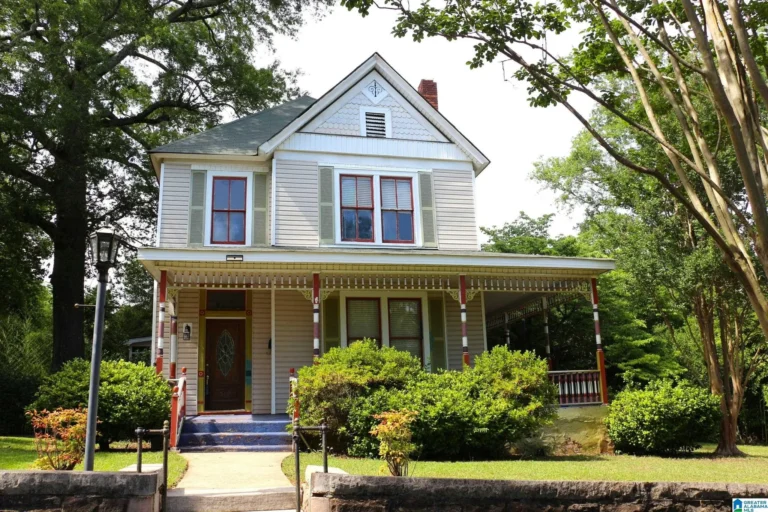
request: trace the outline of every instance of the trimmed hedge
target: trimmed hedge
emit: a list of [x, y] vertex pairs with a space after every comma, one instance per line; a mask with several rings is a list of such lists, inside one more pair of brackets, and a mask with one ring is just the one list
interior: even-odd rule
[[[170, 411], [171, 388], [164, 379], [156, 374], [155, 369], [142, 363], [132, 363], [125, 361], [103, 361], [101, 365], [98, 416], [98, 442], [102, 448], [107, 448], [110, 442], [133, 439], [136, 427], [153, 428], [162, 428], [163, 421], [169, 419]], [[59, 372], [45, 378], [38, 391], [36, 400], [28, 407], [32, 409], [53, 411], [58, 408], [73, 409], [80, 407], [87, 408], [90, 367], [90, 363], [80, 359], [67, 362]]]
[[708, 390], [696, 387], [688, 383], [676, 385], [669, 381], [658, 381], [650, 384], [647, 388], [640, 390], [626, 390], [618, 393], [610, 407], [609, 414], [605, 421], [608, 433], [618, 452], [639, 455], [672, 455], [683, 452], [690, 452], [700, 447], [701, 442], [712, 440], [716, 434], [720, 417], [719, 398], [711, 394]]
[[511, 443], [532, 435], [556, 416], [556, 391], [548, 380], [546, 362], [529, 353], [511, 352], [504, 347], [498, 347], [477, 357], [473, 369], [429, 373], [421, 369], [420, 361], [409, 354], [390, 348], [378, 349], [374, 342], [357, 342], [344, 349], [334, 349], [319, 359], [317, 365], [301, 369], [299, 373], [299, 390], [302, 407], [302, 425], [318, 424], [324, 417], [336, 434], [330, 445], [338, 452], [354, 456], [376, 457], [379, 450], [378, 440], [370, 433], [376, 422], [374, 415], [387, 411], [410, 410], [418, 413], [412, 425], [413, 441], [418, 447], [417, 457], [431, 459], [448, 459], [505, 456]]

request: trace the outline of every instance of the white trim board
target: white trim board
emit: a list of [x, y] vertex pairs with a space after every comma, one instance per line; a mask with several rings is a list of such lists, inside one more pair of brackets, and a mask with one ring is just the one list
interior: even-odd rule
[[372, 249], [368, 250], [359, 248], [343, 249], [328, 248], [307, 250], [280, 248], [260, 248], [240, 246], [229, 246], [224, 248], [212, 247], [201, 249], [180, 248], [176, 249], [165, 249], [146, 247], [138, 248], [138, 258], [143, 261], [218, 263], [225, 263], [227, 254], [243, 255], [243, 263], [293, 263], [326, 264], [392, 265], [457, 266], [484, 268], [517, 268], [574, 270], [592, 271], [594, 275], [616, 269], [615, 261], [610, 259], [578, 258], [492, 253], [479, 251], [475, 253], [432, 250], [395, 251], [388, 249]]

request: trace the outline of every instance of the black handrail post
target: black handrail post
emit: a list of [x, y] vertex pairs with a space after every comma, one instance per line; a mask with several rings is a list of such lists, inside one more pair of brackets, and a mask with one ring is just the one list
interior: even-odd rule
[[164, 420], [162, 433], [163, 437], [163, 478], [161, 503], [161, 507], [162, 512], [167, 512], [167, 494], [168, 472], [168, 451], [169, 447], [170, 425], [168, 420]]
[[137, 472], [140, 473], [142, 472], [142, 468], [143, 436], [146, 430], [140, 427], [135, 430], [137, 437], [138, 444], [137, 447]]
[[296, 512], [301, 512], [301, 485], [300, 462], [299, 454], [300, 450], [299, 441], [299, 426], [294, 422], [292, 439], [293, 439], [295, 463], [296, 492]]
[[324, 419], [321, 425], [321, 435], [322, 445], [323, 467], [323, 472], [328, 474], [328, 458], [326, 437], [327, 429], [327, 425]]

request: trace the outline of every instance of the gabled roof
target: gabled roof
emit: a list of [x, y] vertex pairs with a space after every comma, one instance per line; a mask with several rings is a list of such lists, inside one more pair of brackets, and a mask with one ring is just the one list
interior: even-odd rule
[[211, 129], [153, 149], [149, 153], [202, 154], [248, 156], [257, 155], [259, 146], [270, 139], [299, 116], [303, 112], [317, 100], [306, 95], [299, 98], [257, 113], [245, 116], [237, 120], [217, 126]]
[[471, 160], [477, 175], [490, 163], [489, 159], [437, 110], [428, 102], [385, 60], [378, 53], [374, 53], [318, 100], [305, 96], [278, 106], [217, 127], [202, 133], [153, 149], [150, 154], [185, 154], [243, 156], [269, 155], [290, 136], [298, 131], [332, 104], [372, 71], [376, 71], [396, 89], [407, 101], [452, 142], [458, 146]]

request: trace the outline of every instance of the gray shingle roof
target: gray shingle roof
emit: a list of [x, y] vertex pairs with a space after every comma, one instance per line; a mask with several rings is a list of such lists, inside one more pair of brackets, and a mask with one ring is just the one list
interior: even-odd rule
[[151, 150], [151, 153], [215, 154], [220, 155], [256, 155], [261, 144], [267, 141], [288, 125], [317, 100], [307, 95], [280, 105], [239, 119]]

